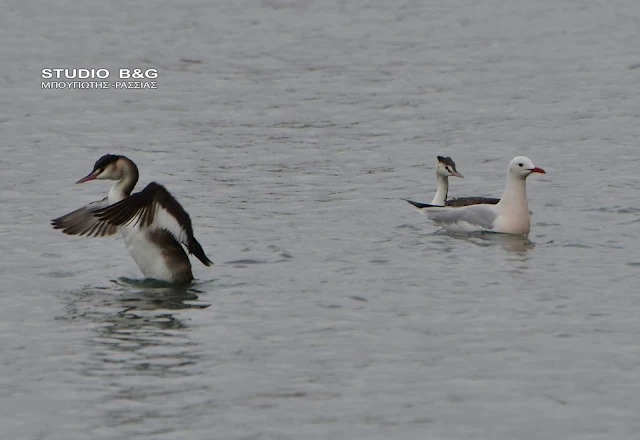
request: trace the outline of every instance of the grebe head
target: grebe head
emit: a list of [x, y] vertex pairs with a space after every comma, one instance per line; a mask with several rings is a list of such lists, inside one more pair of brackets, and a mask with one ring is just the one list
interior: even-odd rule
[[463, 178], [463, 175], [457, 172], [455, 162], [449, 157], [437, 156], [438, 162], [436, 169], [437, 176], [444, 177], [448, 177], [453, 176]]
[[119, 155], [107, 154], [98, 159], [94, 165], [92, 172], [75, 183], [82, 183], [93, 180], [119, 180], [123, 178], [125, 157]]

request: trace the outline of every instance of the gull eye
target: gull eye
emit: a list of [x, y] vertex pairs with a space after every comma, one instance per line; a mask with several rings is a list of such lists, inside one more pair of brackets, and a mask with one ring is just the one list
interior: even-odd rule
[[519, 167], [523, 167], [523, 163], [519, 163], [518, 165]]

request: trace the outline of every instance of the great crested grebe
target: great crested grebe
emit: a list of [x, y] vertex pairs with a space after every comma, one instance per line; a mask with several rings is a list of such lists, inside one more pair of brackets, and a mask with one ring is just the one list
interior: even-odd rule
[[189, 215], [172, 195], [160, 184], [153, 182], [147, 185], [141, 192], [130, 195], [139, 178], [138, 169], [134, 162], [124, 156], [108, 154], [101, 157], [95, 164], [91, 173], [76, 182], [81, 183], [93, 180], [116, 180], [107, 197], [102, 200], [91, 203], [68, 214], [53, 220], [52, 225], [66, 234], [73, 235], [85, 235], [91, 237], [109, 236], [120, 232], [131, 255], [145, 277], [173, 283], [189, 283], [194, 279], [189, 258], [182, 246], [191, 254], [195, 255], [204, 265], [209, 266], [213, 264], [206, 256], [199, 242], [195, 239]]
[[530, 230], [530, 214], [526, 194], [526, 178], [533, 173], [546, 173], [543, 169], [535, 166], [529, 158], [520, 155], [510, 161], [507, 171], [505, 190], [498, 204], [478, 204], [461, 207], [446, 207], [431, 205], [425, 205], [420, 208], [432, 221], [450, 231], [461, 232], [488, 231], [502, 233], [527, 235]]
[[480, 197], [463, 197], [451, 199], [447, 199], [449, 183], [448, 178], [452, 176], [461, 178], [465, 177], [457, 171], [455, 163], [451, 157], [436, 156], [438, 161], [436, 166], [437, 186], [436, 194], [430, 204], [422, 203], [404, 199], [419, 209], [429, 206], [447, 206], [458, 207], [476, 204], [497, 204], [500, 200], [496, 198]]

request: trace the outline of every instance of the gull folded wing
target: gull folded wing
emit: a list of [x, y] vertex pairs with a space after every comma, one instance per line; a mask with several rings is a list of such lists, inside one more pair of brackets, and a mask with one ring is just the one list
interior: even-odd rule
[[423, 210], [431, 220], [444, 226], [466, 225], [464, 229], [493, 230], [495, 221], [497, 217], [497, 213], [494, 205], [472, 205], [470, 206], [457, 208], [451, 207], [434, 207], [424, 208]]

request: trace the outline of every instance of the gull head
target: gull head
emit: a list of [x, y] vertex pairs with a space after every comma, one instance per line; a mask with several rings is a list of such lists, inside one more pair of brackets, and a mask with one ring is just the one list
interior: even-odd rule
[[534, 173], [538, 173], [547, 174], [542, 168], [536, 167], [530, 159], [524, 156], [518, 156], [511, 160], [508, 167], [508, 173], [518, 178], [523, 180], [527, 178], [530, 174]]

